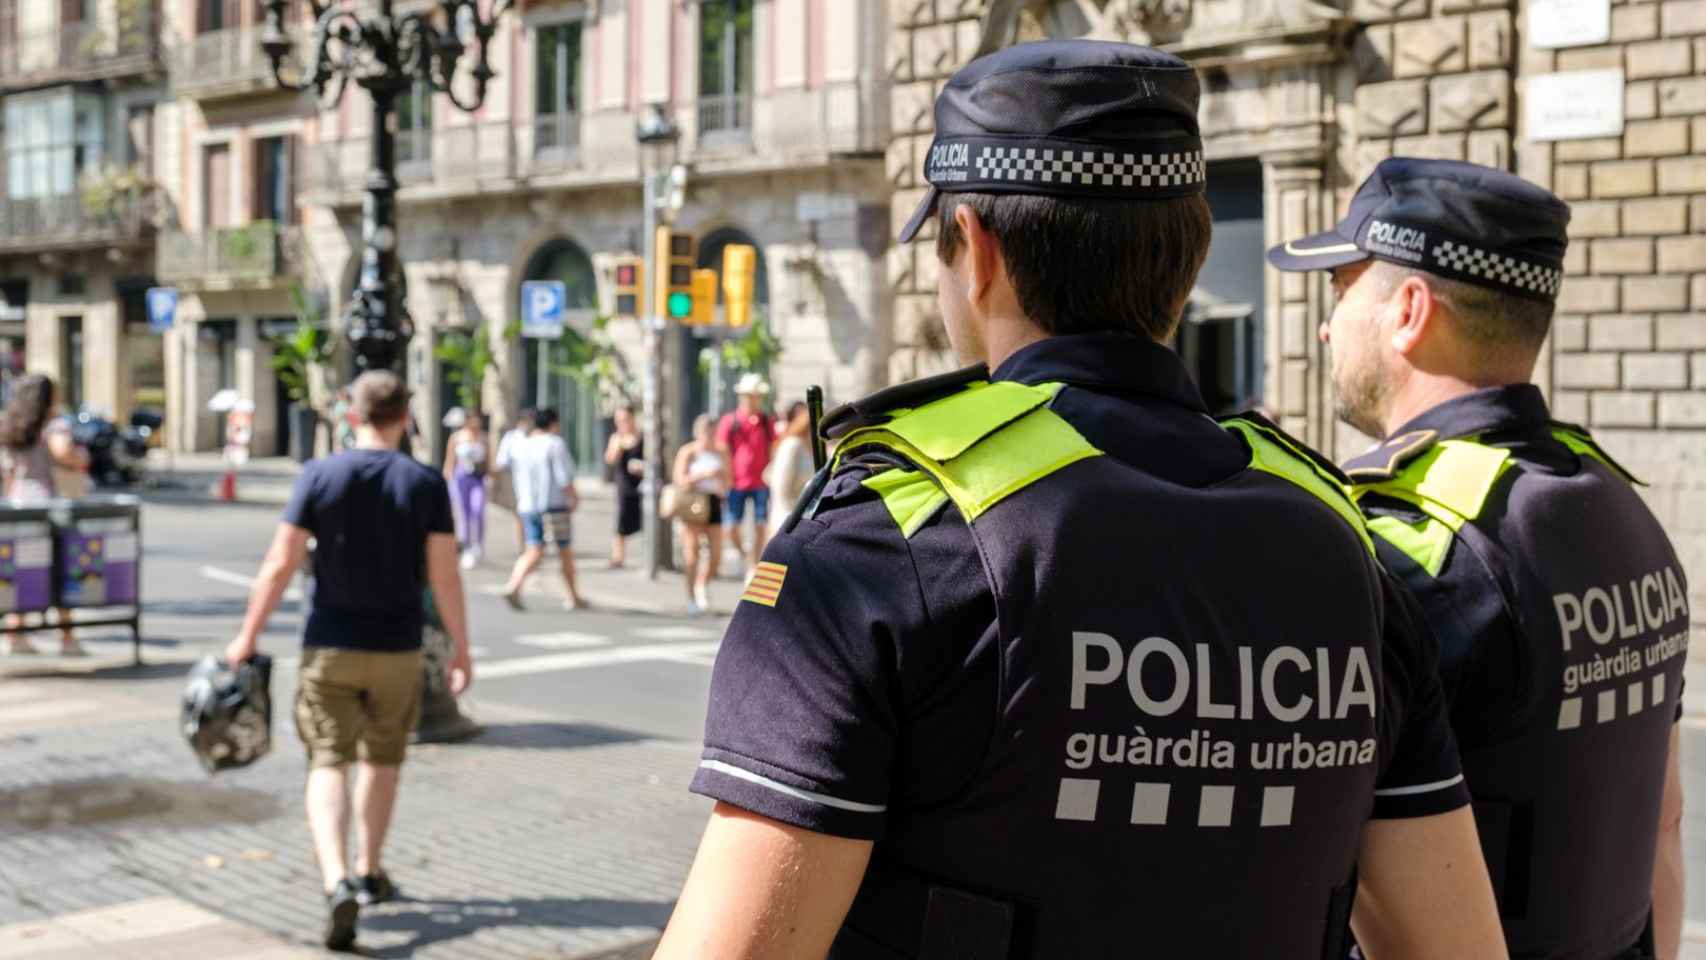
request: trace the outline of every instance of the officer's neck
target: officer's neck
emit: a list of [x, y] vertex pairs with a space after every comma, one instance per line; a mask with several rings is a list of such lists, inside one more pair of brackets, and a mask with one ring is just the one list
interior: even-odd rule
[[1481, 389], [1529, 382], [1528, 377], [1479, 377], [1471, 378], [1449, 374], [1426, 373], [1412, 370], [1410, 375], [1388, 404], [1381, 425], [1383, 435], [1390, 438], [1395, 432], [1418, 417], [1443, 404]]
[[983, 359], [990, 371], [996, 370], [1011, 356], [1026, 347], [1049, 337], [1046, 332], [1023, 315], [1003, 316], [991, 316], [985, 331]]

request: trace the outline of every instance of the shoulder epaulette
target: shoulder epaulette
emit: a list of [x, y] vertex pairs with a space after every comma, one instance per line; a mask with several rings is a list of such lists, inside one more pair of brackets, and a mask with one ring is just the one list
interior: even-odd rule
[[866, 397], [839, 406], [825, 414], [819, 430], [825, 439], [834, 441], [857, 429], [882, 424], [921, 405], [949, 396], [973, 384], [987, 381], [989, 374], [986, 366], [979, 364], [951, 372], [898, 384], [878, 391]]
[[1320, 499], [1348, 522], [1371, 552], [1373, 547], [1364, 519], [1349, 491], [1349, 483], [1338, 467], [1261, 415], [1253, 412], [1218, 418], [1221, 427], [1242, 437], [1251, 452], [1250, 468], [1281, 477]]
[[[897, 454], [913, 467], [891, 476], [875, 475], [864, 484], [881, 495], [897, 523], [908, 536], [947, 501], [952, 501], [969, 523], [1007, 497], [1074, 462], [1100, 455], [1100, 451], [1048, 407], [1062, 385], [972, 380], [939, 383], [946, 393], [917, 405], [888, 410], [873, 421], [869, 411], [837, 435], [836, 465], [875, 448]], [[938, 488], [946, 500], [938, 499], [919, 482]]]
[[1611, 457], [1597, 442], [1586, 429], [1578, 425], [1553, 420], [1550, 424], [1554, 438], [1579, 456], [1585, 456], [1598, 461], [1630, 483], [1643, 486], [1648, 485]]
[[1346, 462], [1342, 470], [1353, 484], [1378, 483], [1392, 479], [1407, 465], [1431, 448], [1439, 438], [1438, 431], [1430, 429], [1412, 431], [1393, 437], [1370, 450]]

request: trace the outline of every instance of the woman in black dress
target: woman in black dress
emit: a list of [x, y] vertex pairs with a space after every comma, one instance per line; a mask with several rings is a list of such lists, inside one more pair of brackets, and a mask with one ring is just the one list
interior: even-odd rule
[[614, 469], [614, 480], [617, 497], [616, 526], [611, 548], [610, 567], [620, 569], [626, 562], [626, 538], [642, 530], [641, 484], [644, 472], [644, 453], [642, 440], [636, 429], [634, 410], [624, 405], [616, 410], [614, 416], [615, 431], [609, 439], [604, 461]]

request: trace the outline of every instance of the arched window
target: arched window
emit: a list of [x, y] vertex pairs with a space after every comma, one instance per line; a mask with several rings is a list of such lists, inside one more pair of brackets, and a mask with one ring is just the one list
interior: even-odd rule
[[[557, 410], [562, 421], [562, 434], [579, 467], [589, 468], [599, 462], [601, 418], [595, 391], [554, 368], [548, 357], [556, 348], [556, 341], [524, 340], [523, 345], [522, 383], [518, 384], [522, 406], [536, 407], [548, 406]], [[591, 330], [599, 299], [593, 262], [584, 249], [564, 237], [548, 241], [530, 258], [513, 291], [519, 318], [521, 282], [535, 280], [561, 281], [564, 285], [567, 336], [583, 336]]]

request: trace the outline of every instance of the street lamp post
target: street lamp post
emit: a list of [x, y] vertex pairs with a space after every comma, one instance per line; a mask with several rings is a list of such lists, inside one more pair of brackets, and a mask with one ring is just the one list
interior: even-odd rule
[[[440, 0], [434, 7], [395, 15], [392, 0], [376, 0], [370, 13], [348, 7], [340, 0], [306, 0], [314, 21], [308, 63], [296, 78], [284, 75], [293, 43], [284, 28], [288, 0], [263, 0], [266, 17], [259, 44], [270, 60], [272, 76], [282, 89], [313, 92], [324, 103], [335, 104], [351, 80], [369, 92], [372, 103], [369, 169], [363, 206], [363, 251], [358, 283], [343, 316], [359, 370], [396, 369], [414, 329], [406, 304], [406, 285], [397, 253], [396, 210], [396, 145], [393, 118], [396, 99], [418, 81], [447, 96], [457, 108], [471, 112], [483, 104], [489, 82], [495, 75], [487, 58], [497, 22], [514, 0], [492, 0], [489, 17], [481, 17], [477, 0]], [[476, 59], [470, 73], [473, 95], [465, 100], [452, 85], [469, 36], [477, 42]]]
[[[396, 15], [391, 0], [374, 0], [369, 9], [357, 9], [339, 0], [305, 0], [314, 20], [307, 63], [295, 77], [285, 75], [293, 43], [284, 28], [288, 0], [263, 0], [266, 17], [259, 44], [269, 59], [273, 78], [283, 90], [310, 91], [326, 105], [337, 104], [350, 81], [367, 90], [372, 102], [369, 169], [363, 206], [363, 250], [358, 282], [342, 318], [360, 371], [397, 369], [414, 329], [406, 304], [406, 283], [397, 252], [395, 102], [417, 82], [424, 82], [462, 110], [472, 112], [483, 104], [489, 82], [495, 75], [487, 58], [498, 21], [514, 0], [492, 0], [488, 17], [481, 17], [478, 0], [439, 0], [435, 6]], [[448, 646], [441, 632], [429, 631], [425, 649], [421, 716], [415, 736], [423, 742], [463, 739], [477, 730], [476, 725], [461, 713], [444, 677]], [[465, 98], [453, 85], [470, 37], [476, 44], [476, 58], [469, 72], [473, 94]]]
[[644, 569], [648, 578], [655, 579], [671, 555], [670, 528], [658, 515], [659, 496], [670, 475], [670, 460], [664, 448], [663, 409], [663, 372], [664, 336], [669, 326], [663, 317], [664, 305], [656, 300], [665, 251], [657, 250], [657, 234], [661, 216], [678, 208], [686, 174], [675, 164], [680, 131], [662, 105], [653, 105], [637, 127], [636, 135], [642, 154], [643, 210], [645, 256], [653, 294], [646, 298], [649, 306], [642, 317], [645, 364], [643, 395], [643, 442], [648, 463], [645, 475], [643, 503]]

